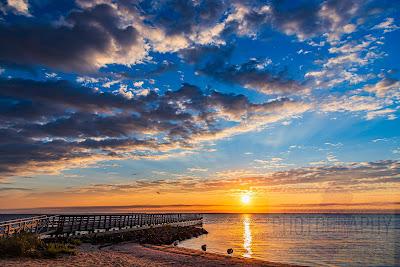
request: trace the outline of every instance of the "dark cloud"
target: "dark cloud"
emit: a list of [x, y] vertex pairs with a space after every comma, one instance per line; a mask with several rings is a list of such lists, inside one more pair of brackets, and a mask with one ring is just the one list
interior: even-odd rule
[[293, 102], [288, 99], [282, 99], [260, 104], [253, 104], [245, 96], [219, 93], [214, 91], [205, 93], [196, 86], [185, 84], [177, 91], [168, 91], [164, 94], [151, 93], [145, 96], [140, 96], [128, 99], [119, 94], [98, 91], [85, 87], [72, 84], [66, 81], [49, 81], [43, 82], [18, 79], [1, 79], [0, 84], [0, 122], [3, 126], [0, 130], [0, 172], [9, 174], [42, 167], [51, 168], [58, 165], [63, 169], [62, 162], [72, 164], [88, 159], [122, 157], [126, 156], [143, 155], [140, 151], [147, 150], [158, 153], [179, 147], [188, 148], [199, 138], [212, 138], [227, 129], [225, 122], [229, 121], [238, 124], [255, 116], [274, 116], [282, 109], [291, 109]]
[[19, 71], [23, 71], [28, 73], [34, 76], [37, 76], [37, 70], [33, 67], [35, 66], [24, 64], [19, 64], [3, 60], [0, 60], [0, 67], [4, 68], [5, 69], [10, 69]]
[[34, 65], [42, 65], [68, 71], [93, 71], [105, 63], [118, 63], [121, 57], [126, 56], [129, 52], [132, 46], [138, 45], [138, 33], [136, 29], [131, 26], [122, 27], [117, 13], [111, 6], [102, 4], [87, 10], [77, 11], [72, 11], [65, 19], [65, 25], [57, 26], [46, 24], [0, 24], [0, 60], [13, 64]]
[[162, 62], [156, 65], [156, 67], [150, 70], [142, 71], [138, 71], [137, 69], [134, 71], [126, 71], [120, 72], [115, 74], [115, 76], [119, 78], [136, 79], [148, 79], [153, 78], [162, 74], [173, 71], [177, 69], [177, 65], [174, 62], [166, 60], [163, 60]]
[[208, 46], [201, 46], [193, 48], [180, 50], [180, 56], [188, 62], [195, 65], [198, 72], [209, 76], [215, 79], [226, 83], [235, 84], [267, 94], [283, 94], [299, 93], [307, 89], [302, 84], [288, 77], [286, 70], [280, 71], [275, 70], [266, 62], [260, 59], [253, 59], [241, 64], [230, 64], [229, 61], [234, 48], [231, 46], [226, 47]]
[[332, 38], [336, 35], [340, 35], [344, 31], [344, 27], [357, 17], [367, 13], [366, 7], [362, 8], [361, 1], [331, 0], [317, 2], [313, 1], [302, 1], [298, 3], [294, 3], [291, 1], [279, 0], [268, 3], [261, 1], [243, 1], [233, 2], [234, 9], [241, 9], [241, 14], [238, 19], [227, 22], [224, 31], [221, 33], [224, 38], [232, 34], [239, 35], [256, 35], [266, 29], [274, 29], [289, 35], [294, 35], [301, 39], [305, 39], [326, 34]]
[[205, 66], [201, 71], [202, 72], [224, 82], [236, 84], [240, 85], [244, 87], [268, 94], [297, 93], [306, 89], [298, 82], [287, 77], [286, 71], [277, 72], [267, 67], [264, 67], [262, 61], [254, 59], [239, 65], [228, 65], [220, 66], [218, 62], [213, 62]]
[[186, 1], [187, 0], [168, 0], [164, 1], [143, 1], [140, 5], [142, 11], [145, 15], [148, 22], [154, 27], [163, 29], [169, 35], [189, 34], [194, 32], [200, 28], [212, 25], [216, 23], [226, 10], [227, 6], [224, 1], [218, 0]]
[[[39, 114], [42, 110], [44, 116], [54, 110], [64, 110], [68, 108], [85, 111], [102, 111], [116, 109], [127, 109], [132, 110], [136, 109], [139, 102], [134, 105], [130, 101], [119, 95], [114, 95], [110, 93], [97, 93], [94, 89], [76, 86], [66, 81], [50, 81], [42, 82], [30, 80], [16, 79], [0, 79], [0, 94], [2, 98], [2, 105], [0, 108], [10, 116], [24, 113], [30, 115], [25, 111], [34, 111]], [[50, 108], [48, 113], [45, 108]], [[7, 101], [8, 98], [15, 101]], [[40, 103], [35, 105], [32, 103]], [[41, 104], [46, 106], [41, 106]]]
[[[176, 0], [154, 1], [135, 1], [123, 0], [100, 4], [96, 1], [81, 0], [74, 9], [64, 3], [62, 9], [65, 14], [61, 15], [60, 10], [56, 9], [51, 17], [46, 10], [46, 18], [29, 17], [24, 19], [0, 23], [0, 64], [31, 71], [37, 65], [49, 67], [65, 71], [92, 72], [108, 64], [118, 64], [131, 65], [143, 60], [151, 50], [164, 52], [175, 51], [182, 47], [204, 49], [200, 46], [215, 44], [223, 45], [233, 43], [235, 36], [249, 36], [256, 37], [258, 33], [266, 29], [274, 28], [289, 35], [296, 35], [300, 40], [327, 33], [331, 38], [340, 35], [346, 25], [359, 14], [360, 1], [329, 0], [319, 3], [312, 2], [305, 4], [289, 5], [284, 1], [275, 1], [268, 3], [261, 1], [226, 1], [212, 0], [192, 1]], [[42, 10], [47, 5], [33, 5], [33, 9]], [[212, 30], [217, 24], [222, 26], [221, 31]], [[184, 57], [193, 59], [194, 55]], [[172, 45], [164, 43], [173, 41]], [[197, 51], [186, 51], [193, 54]], [[277, 78], [263, 77], [274, 80]], [[65, 11], [68, 6], [69, 13]], [[55, 19], [54, 14], [59, 14]]]
[[32, 191], [32, 189], [25, 188], [15, 187], [0, 187], [0, 192], [16, 191]]
[[290, 34], [294, 34], [303, 38], [310, 37], [324, 30], [327, 25], [321, 24], [320, 18], [318, 13], [321, 6], [314, 4], [310, 3], [306, 5], [302, 5], [299, 7], [295, 7], [288, 10], [284, 8], [284, 3], [289, 1], [275, 1], [273, 7], [273, 24], [279, 29], [285, 32]]
[[180, 55], [187, 63], [199, 65], [208, 63], [212, 62], [215, 65], [223, 65], [226, 61], [230, 59], [234, 48], [233, 46], [220, 46], [210, 45], [208, 46], [198, 46], [190, 48], [180, 50], [179, 53]]
[[341, 0], [311, 1], [303, 1], [296, 3], [285, 0], [281, 1], [279, 0], [271, 2], [271, 20], [267, 23], [274, 28], [288, 35], [295, 35], [301, 40], [317, 37], [325, 36], [328, 42], [335, 42], [339, 41], [342, 35], [347, 33], [351, 33], [359, 26], [361, 22], [378, 14], [393, 12], [396, 8], [395, 1], [369, 1], [351, 0], [353, 1]]

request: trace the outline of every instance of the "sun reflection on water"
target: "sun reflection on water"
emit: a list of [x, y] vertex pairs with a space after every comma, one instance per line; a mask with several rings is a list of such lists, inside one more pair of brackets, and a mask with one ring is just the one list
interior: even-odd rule
[[251, 223], [250, 216], [246, 214], [243, 219], [243, 228], [244, 226], [243, 235], [243, 247], [245, 251], [243, 255], [243, 257], [251, 258], [253, 253], [252, 252], [252, 236], [251, 232], [250, 223]]

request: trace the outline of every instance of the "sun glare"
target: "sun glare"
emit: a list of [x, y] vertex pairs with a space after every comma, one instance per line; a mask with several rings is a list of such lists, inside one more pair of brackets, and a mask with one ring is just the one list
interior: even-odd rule
[[246, 195], [242, 195], [241, 200], [242, 203], [245, 204], [249, 204], [251, 200], [251, 198], [249, 194], [244, 194]]

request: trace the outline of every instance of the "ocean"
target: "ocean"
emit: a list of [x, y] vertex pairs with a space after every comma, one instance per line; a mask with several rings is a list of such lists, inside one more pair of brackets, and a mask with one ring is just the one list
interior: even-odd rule
[[[400, 215], [386, 214], [204, 214], [204, 228], [210, 233], [202, 236], [181, 242], [178, 246], [200, 250], [203, 244], [207, 244], [207, 251], [226, 255], [227, 248], [233, 248], [233, 256], [238, 256], [261, 259], [269, 261], [310, 266], [400, 266]], [[0, 215], [0, 221], [32, 216], [30, 215]]]
[[233, 255], [266, 260], [276, 262], [313, 266], [400, 266], [400, 215], [376, 214], [372, 215], [352, 214], [212, 214], [205, 214], [204, 219], [204, 227], [210, 234], [181, 242], [179, 246], [196, 249], [201, 249], [201, 245], [206, 244], [208, 251], [227, 255], [228, 247], [234, 250]]

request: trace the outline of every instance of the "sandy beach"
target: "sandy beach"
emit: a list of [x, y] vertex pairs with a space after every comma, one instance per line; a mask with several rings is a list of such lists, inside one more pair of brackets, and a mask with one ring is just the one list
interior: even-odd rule
[[73, 256], [64, 256], [60, 258], [52, 259], [32, 259], [28, 258], [22, 259], [12, 259], [0, 260], [0, 266], [60, 266], [141, 266], [145, 267], [154, 266], [271, 266], [281, 267], [294, 265], [281, 264], [252, 259], [240, 258], [221, 255], [183, 248], [168, 246], [141, 245], [127, 242], [101, 248], [88, 244], [84, 244], [78, 248], [78, 253]]

